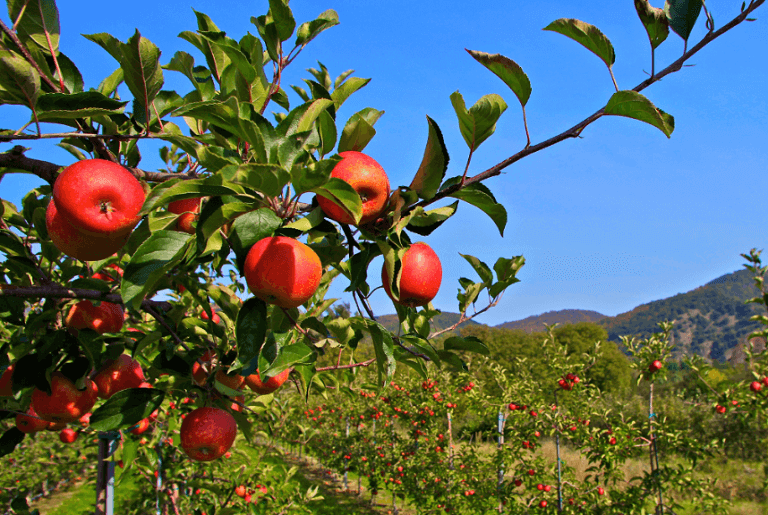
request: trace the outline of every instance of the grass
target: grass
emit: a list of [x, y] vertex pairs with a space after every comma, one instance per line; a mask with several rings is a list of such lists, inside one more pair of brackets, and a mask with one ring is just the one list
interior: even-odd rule
[[[47, 498], [42, 498], [31, 506], [37, 508], [42, 515], [57, 515], [92, 514], [95, 506], [96, 479], [94, 474], [93, 477], [86, 477], [84, 481], [76, 483], [73, 487], [65, 491], [61, 491]], [[136, 488], [135, 477], [127, 477], [115, 490], [115, 513], [126, 513], [125, 508]], [[116, 483], [119, 479], [122, 469], [116, 468]]]

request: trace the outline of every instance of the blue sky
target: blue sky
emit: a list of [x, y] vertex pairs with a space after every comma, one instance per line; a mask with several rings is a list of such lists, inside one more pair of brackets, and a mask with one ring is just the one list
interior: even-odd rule
[[[761, 8], [757, 21], [739, 26], [704, 49], [681, 71], [643, 91], [656, 105], [675, 117], [676, 128], [670, 140], [648, 124], [616, 117], [603, 118], [584, 130], [580, 139], [566, 141], [520, 161], [486, 183], [508, 210], [509, 220], [503, 239], [486, 215], [465, 203], [446, 225], [425, 239], [439, 254], [444, 268], [443, 284], [434, 305], [446, 311], [457, 311], [458, 276], [476, 277], [458, 252], [474, 255], [491, 265], [499, 257], [526, 256], [526, 264], [497, 307], [476, 320], [493, 325], [553, 310], [579, 308], [614, 316], [641, 304], [693, 289], [719, 276], [742, 268], [741, 252], [766, 247], [764, 196], [768, 182], [768, 105], [764, 94], [768, 76], [764, 47], [768, 32]], [[448, 176], [461, 175], [468, 155], [448, 96], [460, 90], [468, 106], [487, 93], [499, 93], [509, 105], [492, 136], [473, 157], [470, 174], [478, 173], [520, 150], [525, 143], [520, 107], [509, 88], [465, 53], [464, 48], [506, 55], [525, 69], [534, 90], [526, 109], [533, 144], [558, 134], [605, 105], [614, 88], [604, 63], [575, 42], [542, 28], [559, 17], [576, 18], [598, 26], [613, 44], [617, 56], [614, 73], [621, 89], [630, 89], [646, 78], [650, 67], [650, 46], [630, 0], [519, 2], [414, 1], [365, 2], [345, 0], [295, 1], [290, 4], [298, 22], [307, 21], [330, 7], [338, 12], [341, 24], [320, 35], [289, 68], [282, 85], [297, 84], [309, 76], [304, 70], [322, 61], [334, 76], [348, 69], [373, 80], [338, 112], [341, 121], [368, 105], [386, 112], [376, 125], [377, 135], [365, 150], [387, 170], [392, 187], [409, 183], [421, 160], [427, 135], [427, 114], [440, 125], [451, 159]], [[79, 35], [106, 31], [125, 42], [137, 29], [162, 50], [161, 63], [167, 63], [178, 49], [203, 59], [190, 44], [176, 37], [180, 31], [197, 29], [193, 9], [206, 13], [234, 39], [256, 31], [249, 18], [266, 12], [267, 1], [132, 1], [129, 6], [80, 0], [58, 2], [62, 28], [61, 48], [79, 66], [88, 87], [94, 87], [118, 65], [105, 51]], [[16, 203], [38, 180], [30, 176], [7, 176], [2, 182], [2, 196]], [[27, 155], [61, 164], [71, 163], [72, 157], [49, 142], [34, 143]], [[657, 52], [657, 71], [683, 52], [683, 41], [672, 33]], [[740, 2], [708, 2], [718, 27], [737, 15]], [[29, 119], [25, 109], [3, 106], [1, 126], [17, 128]], [[142, 145], [142, 168], [153, 171], [161, 165], [154, 145]], [[166, 88], [184, 94], [191, 89], [185, 77], [165, 71]], [[394, 312], [389, 300], [381, 289], [373, 295], [372, 306], [377, 315]], [[691, 46], [706, 33], [702, 18], [691, 35]], [[371, 276], [378, 277], [379, 262], [374, 263]]]

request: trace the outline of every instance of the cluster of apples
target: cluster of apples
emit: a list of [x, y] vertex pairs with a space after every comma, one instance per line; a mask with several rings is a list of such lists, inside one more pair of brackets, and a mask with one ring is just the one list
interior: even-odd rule
[[[243, 268], [246, 281], [252, 293], [266, 302], [288, 309], [300, 306], [311, 298], [319, 285], [322, 274], [322, 264], [316, 253], [308, 246], [292, 238], [281, 236], [272, 236], [260, 240], [249, 251]], [[331, 171], [331, 177], [346, 181], [359, 195], [362, 202], [362, 215], [358, 225], [366, 225], [379, 219], [386, 210], [389, 197], [389, 180], [382, 166], [368, 155], [355, 151], [340, 152], [341, 161]], [[413, 307], [426, 305], [437, 295], [442, 278], [442, 269], [438, 256], [426, 243], [420, 242], [410, 246], [403, 256], [399, 300], [393, 299], [390, 287], [391, 280], [384, 265], [381, 273], [384, 289], [392, 300], [402, 305]], [[342, 224], [355, 224], [354, 220], [341, 206], [322, 196], [317, 196], [317, 202], [327, 217]]]

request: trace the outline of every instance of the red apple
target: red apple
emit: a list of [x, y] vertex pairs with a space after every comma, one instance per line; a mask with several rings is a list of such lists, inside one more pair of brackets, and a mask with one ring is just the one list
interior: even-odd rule
[[24, 433], [32, 433], [40, 431], [47, 428], [49, 424], [49, 422], [40, 418], [32, 407], [30, 406], [26, 413], [27, 414], [18, 414], [15, 421], [17, 429]]
[[246, 495], [246, 489], [244, 485], [238, 485], [235, 490], [235, 494], [243, 499]]
[[308, 246], [292, 238], [281, 236], [263, 238], [251, 248], [247, 255], [244, 266], [244, 274], [250, 290], [257, 297], [269, 303], [288, 309], [297, 307], [305, 303], [315, 292], [319, 285], [322, 274], [322, 264], [316, 253]]
[[77, 420], [92, 409], [98, 397], [98, 388], [93, 381], [87, 380], [86, 390], [78, 390], [73, 382], [60, 372], [54, 372], [51, 377], [51, 396], [39, 389], [35, 388], [32, 394], [31, 405], [34, 410], [41, 418], [50, 422], [72, 422]]
[[78, 438], [78, 433], [73, 429], [69, 428], [65, 428], [60, 431], [59, 438], [61, 442], [69, 444], [74, 442]]
[[128, 388], [140, 388], [145, 379], [140, 363], [126, 354], [122, 354], [115, 360], [109, 360], [101, 370], [95, 375], [94, 380], [98, 388], [99, 396], [104, 399], [108, 399], [115, 393]]
[[86, 235], [109, 237], [130, 233], [140, 220], [139, 214], [145, 199], [144, 189], [139, 181], [124, 167], [116, 163], [100, 159], [89, 159], [76, 162], [63, 170], [56, 179], [53, 188], [53, 198], [63, 217], [73, 226]]
[[11, 364], [2, 374], [0, 377], [0, 397], [13, 397], [12, 386], [12, 379], [14, 364]]
[[182, 423], [180, 430], [181, 446], [190, 458], [197, 461], [211, 461], [224, 455], [233, 444], [237, 434], [237, 425], [233, 416], [225, 410], [213, 407], [200, 407], [189, 413]]
[[86, 234], [79, 230], [62, 216], [53, 199], [51, 199], [46, 209], [46, 225], [49, 237], [53, 243], [62, 253], [83, 261], [94, 261], [108, 258], [120, 250], [129, 238], [131, 232], [112, 234], [105, 236], [97, 236]]
[[181, 215], [177, 218], [176, 225], [176, 230], [191, 234], [195, 234], [195, 228], [192, 223], [197, 220], [201, 205], [202, 197], [198, 198], [192, 198], [173, 201], [168, 204], [168, 210], [172, 213]]
[[92, 414], [92, 413], [89, 412], [80, 417], [79, 420], [81, 427], [86, 427], [88, 426], [90, 422], [90, 418]]
[[438, 293], [442, 278], [442, 269], [440, 261], [436, 253], [425, 243], [419, 242], [411, 245], [401, 258], [401, 271], [399, 300], [394, 299], [391, 292], [391, 281], [385, 264], [382, 268], [382, 282], [387, 295], [395, 302], [402, 305], [412, 307], [427, 305]]
[[140, 435], [147, 431], [148, 427], [149, 429], [150, 422], [148, 418], [145, 418], [138, 422], [136, 425], [129, 429], [130, 432], [135, 435]]
[[90, 300], [82, 300], [72, 306], [65, 320], [65, 326], [74, 330], [87, 329], [91, 329], [101, 334], [115, 332], [119, 332], [122, 328], [124, 321], [124, 311], [121, 305], [116, 304], [103, 301], [97, 306], [93, 304]]
[[750, 390], [755, 393], [757, 393], [761, 391], [762, 387], [761, 383], [757, 381], [753, 381], [750, 385]]
[[245, 377], [245, 384], [252, 390], [257, 393], [264, 395], [274, 392], [288, 379], [291, 369], [289, 368], [276, 375], [269, 378], [264, 382], [261, 381], [258, 371], [251, 375]]
[[649, 372], [654, 373], [661, 369], [663, 366], [662, 362], [658, 360], [654, 360], [649, 366]]
[[[346, 151], [339, 154], [343, 159], [332, 170], [331, 177], [340, 179], [348, 183], [360, 196], [362, 203], [362, 215], [359, 225], [363, 225], [376, 220], [385, 210], [389, 196], [389, 183], [387, 175], [379, 163], [365, 154], [354, 151]], [[318, 195], [317, 200], [320, 207], [328, 217], [338, 222], [348, 224], [355, 224], [352, 216], [331, 200]]]
[[721, 414], [725, 414], [727, 409], [725, 408], [727, 407], [718, 404], [715, 408], [718, 413]]
[[[212, 320], [214, 324], [218, 324], [221, 320], [220, 316], [215, 311], [211, 311], [213, 315]], [[201, 316], [202, 320], [208, 320], [212, 318], [208, 316], [208, 315], [206, 311], [202, 311]]]

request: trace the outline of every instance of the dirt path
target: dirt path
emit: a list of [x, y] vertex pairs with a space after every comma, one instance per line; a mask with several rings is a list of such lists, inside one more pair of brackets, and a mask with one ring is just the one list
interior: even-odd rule
[[[377, 499], [378, 503], [372, 506], [370, 500], [370, 494], [363, 486], [359, 495], [357, 491], [357, 481], [349, 482], [350, 490], [344, 490], [343, 479], [333, 474], [328, 474], [318, 462], [310, 457], [303, 456], [300, 458], [293, 454], [284, 453], [282, 457], [286, 464], [299, 467], [299, 474], [308, 482], [314, 485], [319, 485], [319, 491], [325, 499], [325, 503], [332, 504], [335, 508], [327, 513], [338, 513], [340, 506], [350, 513], [365, 515], [372, 515], [393, 514], [391, 505], [380, 504], [384, 499], [380, 495]], [[408, 512], [397, 511], [403, 515]], [[323, 511], [315, 511], [320, 515]]]

